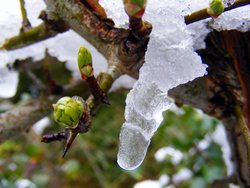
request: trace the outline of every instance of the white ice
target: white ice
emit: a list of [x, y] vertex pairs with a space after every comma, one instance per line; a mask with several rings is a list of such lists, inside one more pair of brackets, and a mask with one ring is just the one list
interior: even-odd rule
[[191, 36], [186, 27], [182, 14], [183, 9], [178, 8], [175, 5], [174, 1], [166, 0], [162, 1], [150, 0], [146, 9], [145, 20], [151, 21], [153, 28], [145, 57], [145, 63], [141, 69], [139, 79], [135, 84], [133, 88], [127, 96], [126, 103], [125, 117], [126, 121], [121, 128], [120, 137], [120, 143], [118, 155], [118, 164], [123, 168], [129, 170], [137, 168], [142, 162], [146, 154], [151, 138], [161, 123], [162, 118], [160, 118], [163, 111], [167, 109], [171, 106], [172, 102], [167, 96], [168, 90], [180, 84], [187, 82], [205, 74], [206, 66], [201, 63], [201, 59], [193, 50], [193, 45]]

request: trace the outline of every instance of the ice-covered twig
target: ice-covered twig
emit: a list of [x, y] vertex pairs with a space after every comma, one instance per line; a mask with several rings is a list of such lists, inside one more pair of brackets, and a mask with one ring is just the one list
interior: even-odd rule
[[[193, 13], [190, 15], [185, 16], [185, 22], [186, 24], [190, 24], [198, 21], [203, 20], [210, 17], [211, 16], [207, 13], [207, 9], [206, 8]], [[224, 12], [232, 10], [240, 7], [245, 6], [250, 4], [250, 0], [237, 0], [233, 5], [229, 6], [224, 9]]]

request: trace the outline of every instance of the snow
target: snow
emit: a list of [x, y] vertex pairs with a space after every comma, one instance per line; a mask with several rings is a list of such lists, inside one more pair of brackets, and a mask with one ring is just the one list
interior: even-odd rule
[[180, 163], [184, 155], [182, 152], [170, 146], [166, 147], [164, 147], [159, 149], [155, 154], [155, 159], [159, 162], [163, 162], [168, 156], [172, 158], [171, 159], [172, 164], [177, 165]]
[[165, 186], [169, 183], [170, 179], [171, 178], [167, 175], [161, 175], [159, 179], [160, 180], [146, 180], [136, 183], [133, 188], [161, 188]]
[[41, 135], [43, 134], [44, 129], [50, 125], [51, 123], [50, 124], [50, 119], [47, 117], [45, 117], [43, 118], [34, 124], [32, 128], [36, 134]]
[[179, 172], [173, 175], [173, 180], [174, 184], [179, 184], [180, 182], [188, 180], [192, 178], [193, 174], [191, 170], [186, 168], [182, 168], [182, 169], [178, 171]]
[[230, 176], [234, 173], [234, 169], [232, 160], [231, 159], [231, 152], [229, 142], [228, 142], [225, 129], [223, 125], [218, 125], [216, 128], [216, 129], [212, 135], [212, 140], [216, 143], [221, 146], [222, 151], [223, 155], [223, 158], [227, 168], [227, 175]]
[[27, 179], [20, 179], [16, 181], [15, 186], [17, 188], [37, 188], [37, 187], [34, 183]]

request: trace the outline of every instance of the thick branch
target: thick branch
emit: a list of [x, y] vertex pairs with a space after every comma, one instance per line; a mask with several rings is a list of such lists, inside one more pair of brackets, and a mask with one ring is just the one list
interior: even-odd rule
[[[193, 13], [190, 15], [185, 16], [185, 22], [186, 24], [190, 24], [204, 19], [212, 17], [207, 13], [207, 9], [205, 9], [207, 8], [203, 9]], [[233, 5], [226, 8], [225, 8], [224, 12], [237, 8], [248, 5], [249, 3], [250, 5], [250, 0], [237, 0]]]
[[34, 123], [41, 119], [48, 114], [51, 110], [51, 105], [53, 101], [53, 99], [51, 99], [42, 97], [38, 99], [34, 99], [16, 108], [0, 115], [0, 143], [4, 141], [8, 138], [18, 135], [22, 132], [29, 129]]

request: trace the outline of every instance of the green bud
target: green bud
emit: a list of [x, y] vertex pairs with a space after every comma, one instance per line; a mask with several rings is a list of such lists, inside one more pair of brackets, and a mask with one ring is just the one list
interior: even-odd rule
[[222, 0], [212, 0], [210, 3], [208, 8], [207, 9], [207, 13], [214, 18], [216, 18], [221, 14], [223, 13], [224, 9], [224, 4]]
[[88, 49], [82, 46], [79, 48], [78, 57], [78, 67], [81, 73], [81, 76], [83, 80], [87, 80], [85, 79], [91, 76], [93, 76], [92, 58], [91, 54]]
[[78, 55], [78, 66], [80, 70], [83, 66], [89, 65], [92, 65], [92, 58], [91, 54], [88, 49], [82, 46], [79, 48]]
[[145, 5], [146, 7], [147, 0], [123, 0], [124, 6], [125, 6], [125, 10], [129, 17], [140, 18], [143, 16], [145, 9]]
[[84, 101], [78, 97], [72, 97], [65, 96], [67, 97], [62, 97], [62, 98], [58, 100], [56, 104], [53, 104], [54, 112], [54, 117], [56, 122], [63, 125], [69, 126], [73, 126], [77, 124], [83, 113], [85, 111], [84, 106]]

